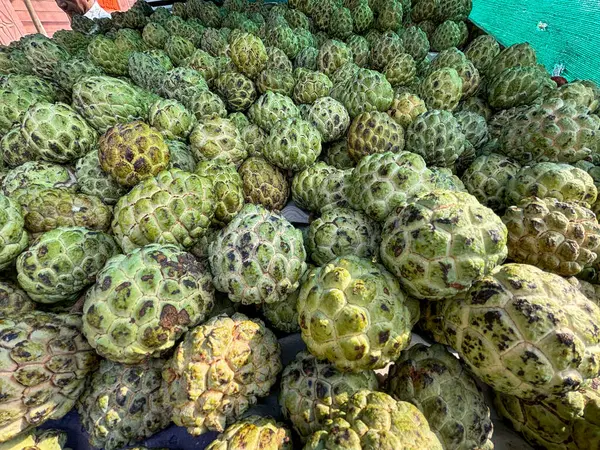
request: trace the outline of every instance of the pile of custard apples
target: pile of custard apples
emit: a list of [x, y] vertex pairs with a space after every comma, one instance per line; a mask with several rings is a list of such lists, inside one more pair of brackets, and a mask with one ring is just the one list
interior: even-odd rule
[[[35, 428], [76, 408], [92, 447], [109, 450], [131, 448], [173, 423], [195, 436], [218, 431], [210, 450], [415, 450], [493, 450], [492, 416], [481, 386], [493, 389], [497, 412], [536, 447], [556, 450], [600, 448], [600, 209], [600, 89], [594, 82], [551, 77], [527, 42], [505, 47], [467, 22], [472, 0], [295, 0], [280, 4], [227, 0], [223, 4], [194, 0], [154, 9], [140, 0], [130, 9], [99, 20], [74, 16], [71, 30], [57, 31], [52, 38], [30, 34], [0, 50], [0, 449], [67, 449], [65, 433]], [[283, 366], [279, 338], [299, 332], [307, 347]], [[250, 414], [250, 408], [272, 392], [279, 392], [280, 418]], [[289, 221], [289, 202], [309, 213], [309, 225]], [[410, 346], [413, 329], [433, 343]]]

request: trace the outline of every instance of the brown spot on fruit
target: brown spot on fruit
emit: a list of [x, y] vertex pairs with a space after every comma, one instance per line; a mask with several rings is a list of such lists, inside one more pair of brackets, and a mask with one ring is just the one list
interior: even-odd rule
[[176, 308], [172, 305], [165, 305], [162, 310], [159, 323], [163, 328], [172, 329], [179, 325], [188, 325], [190, 322], [190, 318], [188, 313], [184, 310], [178, 312]]
[[379, 343], [382, 344], [386, 343], [389, 340], [390, 334], [389, 330], [385, 330], [387, 331], [383, 331], [378, 334]]

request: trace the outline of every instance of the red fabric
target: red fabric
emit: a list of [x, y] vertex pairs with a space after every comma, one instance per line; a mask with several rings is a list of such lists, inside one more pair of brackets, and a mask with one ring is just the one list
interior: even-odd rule
[[108, 12], [121, 10], [121, 7], [118, 1], [119, 0], [98, 0], [98, 4], [105, 10]]

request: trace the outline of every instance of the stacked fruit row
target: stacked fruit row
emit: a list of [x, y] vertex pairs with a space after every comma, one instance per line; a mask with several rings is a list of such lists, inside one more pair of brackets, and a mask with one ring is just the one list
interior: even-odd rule
[[[228, 0], [221, 6], [198, 0], [154, 10], [142, 1], [108, 19], [73, 18], [73, 30], [57, 32], [52, 39], [33, 34], [0, 50], [0, 162], [2, 166], [0, 205], [0, 448], [64, 447], [64, 434], [34, 428], [77, 407], [92, 446], [112, 450], [134, 445], [174, 422], [194, 435], [219, 431], [211, 449], [292, 448], [292, 441], [306, 449], [493, 449], [490, 413], [476, 379], [494, 388], [499, 412], [535, 446], [565, 449], [596, 448], [599, 444], [600, 321], [598, 191], [600, 183], [600, 89], [591, 82], [551, 78], [527, 43], [502, 48], [493, 38], [467, 29], [470, 0], [298, 0], [277, 6]], [[284, 423], [245, 413], [278, 383]], [[300, 332], [307, 348], [283, 369], [277, 336]], [[279, 213], [290, 199], [311, 214], [311, 224], [301, 230]], [[408, 348], [415, 327], [437, 342]], [[392, 365], [388, 376], [378, 379], [374, 371]]]

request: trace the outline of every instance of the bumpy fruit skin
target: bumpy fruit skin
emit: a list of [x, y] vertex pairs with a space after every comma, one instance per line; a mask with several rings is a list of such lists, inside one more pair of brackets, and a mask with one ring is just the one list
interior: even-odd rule
[[56, 93], [52, 85], [33, 76], [26, 76], [12, 75], [3, 78], [0, 87], [0, 132], [6, 133], [14, 126], [20, 123], [23, 117], [29, 108], [36, 103], [41, 101], [50, 102], [56, 101]]
[[287, 296], [284, 300], [274, 303], [264, 304], [262, 308], [262, 313], [270, 326], [285, 333], [297, 333], [301, 330], [298, 324], [298, 317], [296, 308], [299, 291], [297, 290]]
[[142, 29], [142, 38], [147, 45], [159, 49], [164, 49], [164, 48], [169, 36], [169, 34], [162, 24], [155, 22], [150, 22]]
[[422, 156], [429, 165], [441, 167], [451, 167], [465, 150], [467, 140], [457, 121], [449, 111], [439, 110], [431, 110], [417, 117], [413, 123], [408, 127], [406, 135], [406, 150], [413, 152]]
[[[568, 277], [570, 278], [566, 278], [568, 282], [577, 287], [588, 299], [592, 301], [596, 304], [600, 306], [600, 287], [598, 284], [594, 284], [583, 279], [572, 277]], [[588, 269], [580, 275], [580, 278], [587, 278], [588, 273], [593, 273], [597, 266], [596, 264], [586, 269]]]
[[27, 230], [34, 233], [46, 232], [59, 227], [80, 226], [92, 230], [106, 231], [110, 226], [112, 215], [111, 209], [107, 206], [97, 197], [73, 193], [65, 189], [49, 189], [39, 191], [30, 201], [24, 204], [24, 219]]
[[494, 37], [486, 34], [473, 39], [464, 51], [465, 55], [481, 73], [486, 74], [488, 67], [493, 60], [500, 52], [500, 45]]
[[443, 450], [442, 445], [430, 428], [424, 416], [416, 407], [409, 403], [397, 401], [385, 393], [362, 390], [353, 395], [342, 408], [344, 414], [337, 418], [326, 422], [324, 429], [313, 434], [309, 439], [304, 450], [335, 450], [341, 448], [352, 450], [366, 450], [378, 448], [382, 450], [413, 449]]
[[23, 164], [8, 172], [2, 181], [2, 187], [4, 194], [19, 203], [25, 204], [41, 190], [49, 188], [63, 188], [73, 192], [77, 190], [77, 183], [73, 172], [67, 167], [41, 161], [31, 161]]
[[335, 72], [331, 76], [331, 80], [336, 87], [340, 84], [344, 83], [358, 75], [360, 68], [358, 65], [352, 62], [348, 62], [343, 65]]
[[430, 170], [433, 174], [432, 181], [435, 189], [439, 189], [460, 192], [467, 192], [461, 180], [457, 176], [453, 174], [451, 169], [445, 168], [432, 167]]
[[143, 122], [137, 121], [126, 124], [118, 124], [111, 128], [99, 139], [99, 159], [102, 169], [110, 175], [121, 185], [131, 187], [136, 185], [142, 180], [152, 177], [167, 167], [169, 160], [169, 149], [160, 133]]
[[363, 113], [354, 118], [348, 131], [348, 151], [351, 158], [357, 162], [365, 156], [376, 153], [382, 153], [387, 152], [398, 153], [404, 149], [404, 132], [403, 128], [390, 118], [388, 114], [382, 112], [374, 111]]
[[342, 104], [330, 97], [323, 97], [316, 100], [311, 106], [308, 112], [307, 119], [320, 133], [323, 142], [330, 142], [344, 137], [350, 123], [349, 115]]
[[11, 198], [4, 195], [0, 194], [0, 269], [4, 269], [12, 265], [13, 262], [22, 251], [26, 249], [29, 241], [27, 233], [24, 228], [24, 224], [23, 211], [20, 204]]
[[442, 345], [436, 344], [429, 346], [418, 344], [405, 351], [391, 369], [386, 384], [386, 391], [397, 400], [413, 403], [425, 415], [431, 428], [445, 448], [461, 450], [475, 449], [490, 450], [494, 448], [491, 440], [493, 429], [489, 408], [486, 404], [482, 391], [462, 363]]
[[296, 83], [293, 92], [293, 97], [296, 102], [302, 104], [312, 104], [319, 98], [327, 96], [333, 85], [328, 76], [321, 72], [303, 69], [298, 69], [294, 72], [296, 79]]
[[104, 133], [111, 127], [119, 123], [129, 122], [146, 116], [140, 91], [130, 84], [123, 80], [105, 76], [91, 76], [93, 77], [81, 78], [73, 87], [73, 108], [80, 114], [100, 133]]
[[418, 96], [405, 91], [395, 97], [387, 113], [392, 119], [406, 130], [411, 123], [420, 115], [428, 111], [424, 101]]
[[240, 132], [247, 127], [251, 125], [251, 123], [248, 117], [243, 113], [239, 112], [231, 113], [228, 117], [229, 119], [235, 126]]
[[383, 69], [383, 72], [390, 83], [394, 86], [408, 85], [412, 83], [416, 74], [416, 67], [414, 59], [409, 54], [403, 53], [399, 53], [387, 62]]
[[177, 169], [160, 172], [157, 176], [140, 182], [127, 194], [120, 198], [115, 206], [112, 231], [126, 254], [135, 248], [155, 243], [160, 244], [173, 244], [185, 250], [191, 248], [206, 232], [215, 213], [216, 199], [213, 185], [209, 179], [204, 177]]
[[544, 162], [521, 168], [514, 177], [510, 179], [506, 187], [505, 200], [507, 206], [516, 205], [525, 198], [534, 196], [541, 198], [551, 197], [566, 202], [583, 202], [589, 205], [595, 204], [598, 192], [592, 177], [584, 170], [565, 164]]
[[495, 76], [487, 87], [488, 101], [491, 106], [497, 109], [506, 109], [519, 106], [532, 104], [546, 92], [552, 91], [556, 88], [556, 84], [549, 78], [549, 74], [544, 70], [534, 65], [534, 67], [514, 67], [506, 69]]
[[41, 77], [51, 79], [56, 66], [60, 61], [68, 59], [70, 55], [63, 47], [47, 37], [41, 34], [32, 34], [22, 38], [20, 42], [20, 49], [24, 52], [25, 56], [32, 66], [35, 73]]
[[246, 145], [234, 123], [228, 119], [222, 118], [214, 115], [203, 119], [196, 126], [190, 135], [191, 148], [195, 156], [198, 161], [213, 160], [233, 163], [236, 167], [240, 165], [247, 156]]
[[589, 108], [582, 106], [578, 106], [571, 101], [555, 98], [551, 98], [510, 119], [504, 131], [499, 137], [499, 142], [503, 153], [523, 164], [544, 161], [570, 163], [575, 163], [581, 160], [589, 160], [593, 157], [600, 142], [600, 121], [597, 116], [589, 113]]
[[[430, 74], [434, 71], [446, 68], [450, 68], [456, 71], [462, 82], [462, 90], [460, 94], [460, 98], [464, 99], [472, 96], [477, 92], [481, 82], [481, 76], [479, 72], [471, 62], [466, 57], [461, 51], [455, 48], [449, 48], [439, 53], [437, 57], [433, 60], [426, 71], [426, 74]], [[448, 74], [446, 71], [446, 81], [449, 81]], [[441, 95], [449, 99], [442, 91]]]
[[0, 154], [3, 156], [0, 159], [0, 165], [3, 167], [14, 168], [26, 162], [38, 160], [38, 155], [26, 145], [21, 136], [20, 130], [20, 126], [16, 126], [7, 132], [0, 140]]
[[256, 88], [253, 81], [241, 74], [234, 72], [225, 72], [218, 77], [215, 83], [218, 92], [225, 102], [229, 110], [234, 112], [247, 110], [254, 102], [257, 96]]
[[458, 111], [454, 115], [467, 140], [473, 146], [474, 150], [480, 150], [489, 140], [489, 131], [485, 117], [482, 116], [474, 112], [468, 111]]
[[89, 435], [90, 445], [108, 450], [115, 450], [148, 437], [166, 427], [170, 422], [170, 407], [164, 402], [162, 390], [162, 371], [165, 361], [158, 359], [151, 359], [134, 366], [127, 366], [107, 360], [102, 360], [98, 369], [91, 378], [90, 385], [80, 400], [78, 410], [84, 428]]
[[491, 108], [483, 98], [477, 96], [473, 96], [466, 99], [460, 103], [456, 111], [458, 112], [465, 111], [472, 112], [484, 117], [486, 121], [490, 121], [493, 113]]
[[96, 146], [98, 136], [95, 130], [77, 113], [68, 105], [61, 103], [54, 104], [46, 103], [37, 103], [26, 112], [21, 125], [21, 134], [29, 149], [33, 150], [40, 158], [51, 162], [68, 163], [84, 155]]
[[414, 22], [419, 22], [421, 28], [425, 29], [427, 34], [430, 36], [435, 28], [435, 24], [432, 24], [432, 28], [428, 26], [425, 28], [425, 23], [440, 20], [440, 0], [427, 0], [422, 2], [417, 2], [411, 10], [411, 17]]
[[315, 213], [319, 213], [327, 207], [334, 206], [347, 206], [347, 190], [349, 177], [352, 171], [339, 169], [328, 165], [322, 162], [319, 162], [296, 174], [292, 182], [292, 198], [296, 205], [307, 210]]
[[349, 178], [349, 184], [348, 195], [350, 204], [356, 209], [361, 210], [374, 220], [381, 223], [397, 207], [406, 205], [414, 196], [425, 193], [434, 187], [433, 173], [426, 166], [425, 162], [421, 156], [408, 152], [393, 153], [387, 152], [365, 156], [356, 166]]
[[100, 355], [113, 361], [125, 364], [136, 364], [151, 356], [159, 356], [161, 352], [174, 346], [177, 339], [191, 327], [203, 321], [214, 304], [214, 290], [208, 269], [190, 254], [181, 251], [175, 246], [155, 244], [136, 249], [126, 255], [119, 255], [110, 259], [97, 276], [97, 283], [87, 291], [83, 311], [83, 332], [90, 343]]
[[185, 66], [195, 70], [202, 74], [204, 78], [208, 83], [212, 83], [220, 70], [217, 66], [217, 59], [201, 49], [196, 49], [192, 55], [185, 60]]
[[89, 59], [96, 65], [102, 68], [108, 74], [115, 76], [124, 76], [128, 74], [128, 61], [131, 51], [127, 51], [119, 48], [114, 40], [104, 35], [96, 35], [92, 40], [88, 46], [87, 51]]
[[420, 94], [429, 109], [435, 109], [453, 111], [457, 106], [462, 95], [463, 83], [458, 73], [455, 69], [446, 67], [441, 69], [435, 70], [428, 75], [423, 81], [420, 87]]
[[189, 147], [185, 143], [180, 141], [171, 140], [166, 142], [170, 152], [169, 169], [179, 169], [188, 172], [194, 172], [196, 165], [196, 160]]
[[290, 60], [282, 50], [277, 47], [271, 46], [267, 46], [266, 48], [268, 59], [266, 69], [274, 69], [283, 70], [291, 73], [293, 70], [293, 66]]
[[500, 393], [496, 393], [494, 402], [499, 415], [510, 422], [516, 431], [523, 435], [528, 442], [537, 447], [552, 450], [569, 450], [592, 449], [600, 445], [600, 428], [598, 424], [598, 409], [600, 405], [600, 380], [596, 377], [585, 386], [561, 396], [553, 397], [538, 403], [525, 402], [514, 396]]
[[353, 56], [353, 61], [356, 65], [360, 67], [364, 67], [368, 65], [370, 61], [370, 45], [366, 38], [362, 36], [356, 34], [351, 36], [347, 39], [346, 43], [352, 52]]
[[345, 63], [353, 60], [352, 52], [348, 46], [345, 43], [332, 39], [327, 41], [320, 47], [318, 56], [317, 57], [317, 62], [318, 70], [328, 76], [332, 75], [335, 71]]
[[507, 255], [507, 230], [501, 219], [488, 208], [483, 206], [470, 194], [445, 190], [434, 190], [417, 198], [389, 215], [382, 229], [381, 258], [385, 266], [400, 279], [402, 285], [410, 295], [421, 299], [438, 300], [452, 296], [468, 289], [475, 280], [487, 274], [497, 265], [502, 263]]
[[222, 19], [222, 13], [217, 5], [211, 2], [193, 0], [185, 5], [187, 13], [190, 17], [194, 17], [200, 19], [200, 21], [210, 27], [216, 27], [220, 26]]
[[260, 38], [248, 33], [238, 33], [231, 41], [229, 47], [229, 53], [233, 62], [242, 73], [253, 80], [266, 66], [268, 58], [265, 47]]
[[596, 325], [600, 319], [600, 308], [588, 299], [574, 286], [560, 276], [543, 271], [533, 266], [518, 264], [507, 264], [499, 267], [490, 274], [475, 282], [464, 298], [449, 299], [439, 304], [438, 324], [447, 343], [456, 350], [475, 375], [498, 392], [508, 393], [524, 400], [535, 401], [549, 396], [563, 394], [576, 389], [587, 379], [595, 377], [600, 369], [600, 337]]
[[33, 68], [27, 59], [23, 51], [18, 49], [16, 45], [13, 47], [3, 47], [0, 51], [0, 71], [3, 75], [14, 74], [33, 74]]
[[68, 60], [61, 61], [56, 68], [54, 75], [59, 86], [66, 91], [70, 93], [75, 83], [90, 76], [95, 76], [102, 75], [103, 71], [86, 58], [82, 57], [73, 57]]
[[227, 163], [211, 160], [213, 161], [204, 161], [198, 164], [195, 171], [196, 174], [209, 180], [212, 184], [215, 197], [215, 213], [213, 219], [213, 223], [217, 226], [223, 226], [231, 221], [243, 207], [244, 203], [244, 198], [242, 184], [242, 180], [235, 167], [232, 163]]
[[310, 352], [318, 358], [328, 360], [340, 370], [353, 372], [384, 367], [390, 360], [395, 360], [410, 341], [410, 332], [412, 321], [411, 312], [407, 304], [409, 300], [401, 290], [395, 278], [381, 266], [364, 259], [353, 256], [348, 256], [335, 259], [330, 263], [311, 272], [301, 288], [297, 305], [302, 337]]
[[408, 4], [399, 0], [390, 1], [380, 2], [375, 5], [375, 7], [377, 14], [377, 28], [382, 31], [387, 30], [396, 30], [401, 29], [404, 10], [404, 5]]
[[430, 48], [429, 40], [426, 33], [422, 29], [417, 26], [409, 26], [404, 32], [402, 36], [404, 50], [417, 62], [424, 60], [428, 53]]
[[350, 157], [348, 150], [347, 139], [342, 139], [332, 143], [326, 148], [323, 160], [329, 165], [342, 170], [355, 168], [356, 164]]
[[163, 378], [166, 383], [164, 391], [166, 400], [173, 408], [172, 420], [179, 426], [185, 426], [190, 434], [199, 435], [211, 430], [224, 431], [226, 424], [240, 416], [261, 397], [267, 395], [282, 367], [280, 357], [280, 347], [274, 334], [264, 326], [263, 322], [257, 319], [250, 319], [242, 314], [236, 313], [230, 317], [222, 315], [213, 318], [189, 332], [179, 345], [163, 371]]
[[30, 299], [26, 292], [8, 282], [0, 282], [0, 317], [19, 317], [36, 309], [36, 304]]
[[246, 204], [240, 212], [219, 234], [209, 249], [209, 260], [214, 278], [213, 282], [217, 290], [227, 293], [231, 300], [245, 304], [277, 302], [298, 288], [300, 276], [306, 271], [306, 255], [300, 230], [294, 228], [285, 218], [258, 205]]
[[261, 127], [265, 132], [269, 133], [271, 129], [279, 120], [291, 118], [300, 118], [300, 112], [292, 99], [284, 95], [272, 92], [267, 92], [257, 99], [257, 101], [248, 109], [248, 118], [255, 124]]
[[[264, 94], [270, 91], [276, 93], [282, 94], [287, 96], [291, 96], [296, 83], [295, 79], [291, 73], [280, 69], [264, 69], [258, 76], [256, 80], [256, 85], [260, 93]], [[306, 48], [316, 50], [311, 47]]]
[[437, 27], [430, 39], [432, 50], [439, 52], [448, 48], [460, 46], [461, 34], [459, 24], [448, 19]]
[[326, 208], [322, 215], [311, 223], [305, 241], [308, 255], [317, 266], [323, 266], [338, 257], [353, 255], [367, 259], [377, 258], [379, 252], [380, 230], [379, 225], [362, 213], [346, 208]]
[[218, 95], [210, 91], [206, 90], [194, 94], [187, 104], [188, 109], [193, 113], [198, 121], [201, 121], [206, 118], [210, 118], [212, 116], [227, 117], [227, 110], [224, 102]]
[[196, 95], [208, 90], [208, 86], [202, 74], [202, 73], [188, 67], [176, 67], [169, 71], [163, 76], [162, 85], [160, 88], [160, 92], [164, 97], [177, 100], [183, 104], [189, 106], [189, 102]]
[[380, 111], [387, 111], [393, 100], [393, 90], [391, 85], [387, 80], [384, 75], [378, 72], [366, 69], [360, 69], [351, 78], [334, 86], [331, 91], [330, 96], [341, 102], [347, 110], [352, 119], [361, 113], [375, 110]]
[[19, 284], [34, 301], [42, 303], [53, 303], [76, 299], [84, 288], [94, 283], [97, 274], [108, 260], [119, 253], [119, 249], [113, 237], [103, 232], [89, 230], [82, 227], [60, 227], [41, 235], [28, 250], [22, 253], [17, 260], [17, 271]]
[[287, 25], [281, 24], [269, 28], [266, 33], [265, 42], [272, 46], [276, 46], [283, 51], [288, 58], [291, 59], [295, 58], [300, 49], [297, 36], [295, 34], [294, 30]]
[[592, 211], [573, 202], [561, 202], [553, 198], [541, 199], [534, 197], [523, 200], [519, 205], [508, 208], [502, 219], [508, 230], [508, 255], [513, 262], [535, 265], [541, 269], [564, 276], [576, 275], [596, 260], [600, 244], [600, 227]]
[[32, 450], [72, 450], [66, 446], [68, 436], [66, 432], [59, 430], [51, 429], [37, 430], [35, 429], [27, 433], [22, 434], [6, 442], [2, 443], [0, 447], [3, 450], [19, 450], [23, 449]]
[[263, 149], [267, 135], [258, 125], [251, 124], [239, 132], [242, 134], [242, 138], [246, 144], [246, 148], [248, 151], [248, 156], [262, 156]]
[[57, 88], [49, 81], [33, 75], [16, 74], [14, 75], [10, 75], [2, 78], [1, 83], [2, 87], [7, 89], [10, 91], [16, 91], [21, 90], [30, 92], [39, 98], [39, 100], [44, 100], [50, 102], [55, 101], [58, 96]]
[[397, 55], [404, 53], [404, 49], [402, 43], [402, 39], [393, 31], [388, 31], [384, 33], [375, 35], [371, 45], [370, 65], [374, 69], [383, 72], [386, 65]]
[[480, 203], [490, 208], [498, 213], [502, 213], [506, 207], [504, 198], [506, 187], [510, 180], [515, 177], [520, 168], [518, 164], [503, 156], [495, 153], [487, 155], [482, 155], [475, 159], [463, 174], [461, 180], [469, 193], [477, 198]]
[[[297, 303], [300, 289], [298, 289], [277, 303], [262, 304], [262, 313], [267, 320], [268, 324], [278, 330], [288, 333], [300, 333], [300, 328], [298, 321]], [[300, 279], [300, 285], [304, 282], [311, 271], [315, 267], [311, 264], [307, 264], [307, 268]]]
[[273, 164], [285, 170], [299, 171], [304, 169], [313, 164], [321, 152], [321, 137], [319, 132], [308, 122], [304, 120], [295, 118], [278, 121], [271, 129], [271, 131], [265, 143], [264, 157]]
[[279, 403], [285, 418], [291, 421], [300, 438], [304, 441], [313, 433], [322, 429], [328, 419], [333, 419], [353, 394], [363, 389], [375, 391], [378, 386], [377, 379], [374, 372], [369, 370], [356, 373], [345, 373], [338, 370], [330, 363], [318, 359], [309, 353], [304, 351], [298, 353], [295, 359], [285, 367], [282, 374], [279, 398]]
[[161, 93], [162, 86], [169, 72], [173, 68], [173, 64], [167, 54], [161, 50], [150, 50], [142, 52], [134, 52], [129, 56], [128, 65], [129, 76], [134, 83], [141, 88], [153, 93], [157, 94]]
[[281, 450], [293, 450], [291, 433], [283, 424], [276, 422], [271, 418], [252, 415], [241, 420], [231, 425], [211, 443], [205, 448], [208, 450], [233, 450], [241, 448], [249, 450], [274, 449]]
[[0, 441], [4, 442], [51, 419], [59, 419], [69, 412], [85, 388], [86, 376], [97, 367], [98, 358], [81, 333], [81, 319], [79, 315], [33, 312], [14, 318], [7, 318], [0, 320], [0, 333], [3, 337], [0, 346], [0, 376], [3, 400], [0, 410], [2, 418], [0, 425]]
[[77, 161], [76, 168], [76, 178], [82, 193], [100, 198], [106, 204], [111, 205], [117, 202], [118, 199], [127, 192], [126, 188], [122, 186], [104, 172], [100, 166], [97, 149], [89, 153]]
[[277, 211], [282, 209], [286, 205], [290, 190], [289, 182], [285, 173], [277, 167], [270, 164], [262, 157], [253, 156], [246, 159], [239, 169], [239, 173], [242, 179], [243, 192], [246, 202], [261, 205], [268, 209]]
[[530, 66], [535, 66], [537, 62], [535, 50], [533, 48], [529, 43], [521, 43], [512, 45], [501, 50], [491, 62], [486, 75], [490, 79], [492, 79], [505, 69], [513, 67]]
[[20, 123], [24, 115], [29, 108], [30, 107], [39, 101], [47, 100], [25, 89], [17, 89], [19, 90], [3, 88], [4, 89], [0, 89], [0, 132], [4, 134], [9, 132], [11, 128]]
[[194, 115], [184, 107], [184, 105], [175, 100], [161, 99], [151, 105], [149, 109], [148, 120], [149, 124], [161, 132], [166, 139], [186, 141], [196, 121]]
[[593, 113], [597, 113], [598, 109], [600, 106], [600, 88], [595, 83], [588, 80], [577, 80], [560, 86], [556, 92], [556, 96], [564, 100], [569, 100], [573, 102], [578, 106], [583, 106], [588, 108]]
[[353, 24], [355, 31], [359, 33], [363, 33], [371, 27], [374, 18], [374, 14], [369, 6], [368, 2], [364, 2], [360, 1], [362, 2], [357, 2], [355, 6], [350, 11], [352, 16]]
[[190, 40], [180, 36], [174, 35], [170, 35], [165, 44], [164, 50], [167, 54], [174, 64], [179, 66], [183, 65], [184, 61], [194, 53], [195, 47], [193, 43]]

